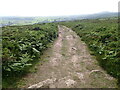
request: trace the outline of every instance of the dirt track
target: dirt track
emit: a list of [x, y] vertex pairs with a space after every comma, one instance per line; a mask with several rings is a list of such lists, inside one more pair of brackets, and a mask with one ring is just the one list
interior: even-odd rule
[[42, 64], [44, 65], [38, 65], [37, 68], [37, 72], [35, 73], [30, 74], [26, 77], [24, 79], [26, 83], [27, 84], [23, 87], [30, 88], [111, 88], [116, 87], [116, 80], [112, 77], [110, 76], [103, 70], [101, 68], [98, 64], [98, 63], [93, 56], [91, 56], [87, 47], [85, 43], [81, 41], [81, 39], [77, 36], [75, 32], [74, 32], [70, 29], [64, 26], [58, 26], [59, 32], [59, 36], [58, 38], [50, 49], [48, 50], [47, 51], [44, 56], [44, 60], [45, 59], [49, 61]]

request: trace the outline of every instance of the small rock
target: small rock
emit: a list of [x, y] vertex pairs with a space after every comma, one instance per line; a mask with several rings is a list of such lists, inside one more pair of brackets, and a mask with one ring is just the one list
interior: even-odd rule
[[48, 86], [56, 81], [56, 78], [52, 78], [54, 79], [48, 79], [44, 81], [40, 82], [29, 87], [27, 88], [40, 88], [45, 86], [46, 88], [46, 86], [50, 87]]
[[72, 47], [73, 50], [78, 50], [74, 47]]
[[68, 87], [75, 84], [76, 82], [76, 81], [69, 79], [66, 81], [65, 82]]

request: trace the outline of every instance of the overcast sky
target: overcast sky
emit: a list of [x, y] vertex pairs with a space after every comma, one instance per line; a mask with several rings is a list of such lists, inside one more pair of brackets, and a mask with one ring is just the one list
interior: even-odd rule
[[116, 12], [118, 11], [118, 1], [120, 0], [0, 0], [0, 16], [53, 16], [68, 15], [72, 15], [85, 14], [89, 14], [101, 12], [105, 11]]

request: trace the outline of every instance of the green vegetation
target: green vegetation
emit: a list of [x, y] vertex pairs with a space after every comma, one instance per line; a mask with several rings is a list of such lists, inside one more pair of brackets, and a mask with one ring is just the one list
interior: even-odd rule
[[21, 77], [26, 74], [27, 71], [28, 73], [29, 68], [32, 67], [32, 66], [35, 62], [40, 60], [40, 54], [41, 56], [43, 52], [54, 39], [58, 36], [57, 29], [57, 25], [53, 23], [49, 23], [45, 24], [37, 24], [33, 25], [17, 26], [7, 26], [2, 28], [3, 33], [2, 37], [3, 43], [2, 41], [3, 47], [2, 63], [3, 81], [3, 87], [16, 87], [16, 83], [20, 78]]
[[68, 22], [61, 22], [60, 24], [66, 25], [67, 26], [73, 29], [82, 39], [88, 46], [91, 51], [92, 51], [91, 54], [95, 55], [101, 66], [111, 75], [118, 79], [120, 85], [120, 50], [119, 45], [120, 47], [120, 42], [118, 42], [119, 38], [118, 35], [118, 23], [117, 19], [111, 18], [106, 19], [108, 18], [104, 19], [88, 19], [76, 21]]

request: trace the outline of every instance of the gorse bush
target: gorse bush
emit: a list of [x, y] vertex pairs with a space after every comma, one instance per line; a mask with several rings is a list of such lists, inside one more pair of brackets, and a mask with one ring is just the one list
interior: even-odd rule
[[118, 41], [119, 41], [118, 30], [118, 24], [116, 19], [93, 19], [89, 20], [85, 19], [87, 20], [74, 21], [70, 22], [64, 22], [60, 23], [63, 24], [67, 26], [72, 28], [82, 39], [84, 41], [85, 41], [88, 46], [93, 53], [96, 57], [102, 67], [106, 70], [107, 70], [108, 73], [117, 78], [120, 80], [120, 49], [119, 47], [120, 45]]
[[3, 77], [6, 76], [8, 76], [12, 74], [19, 74], [25, 71], [28, 67], [32, 65], [32, 62], [34, 62], [40, 58], [40, 54], [41, 56], [44, 49], [45, 50], [48, 46], [48, 44], [54, 40], [58, 35], [57, 30], [57, 25], [56, 25], [53, 23], [49, 23], [45, 24], [37, 24], [33, 25], [19, 26], [11, 26], [3, 27], [2, 29], [3, 33], [2, 38], [3, 50], [2, 61]]

